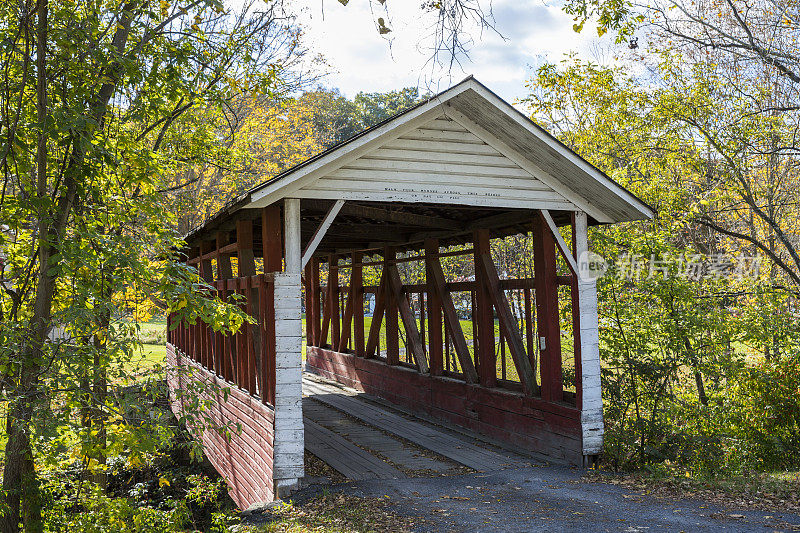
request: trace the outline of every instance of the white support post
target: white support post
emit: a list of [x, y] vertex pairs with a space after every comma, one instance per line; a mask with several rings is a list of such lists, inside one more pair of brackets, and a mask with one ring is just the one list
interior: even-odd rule
[[304, 431], [302, 409], [301, 330], [301, 260], [300, 199], [284, 199], [285, 272], [275, 274], [276, 365], [275, 370], [275, 421], [273, 471], [276, 497], [282, 498], [298, 488], [300, 480], [304, 474]]
[[580, 345], [581, 357], [581, 375], [582, 397], [581, 417], [583, 452], [584, 457], [598, 455], [602, 452], [604, 427], [601, 389], [597, 296], [595, 279], [591, 277], [589, 267], [588, 226], [587, 213], [578, 210], [575, 214], [575, 250], [577, 258]]
[[288, 198], [284, 200], [284, 222], [285, 244], [285, 271], [288, 273], [295, 273], [299, 275], [302, 269], [301, 262], [301, 232], [300, 209], [300, 200], [295, 198]]

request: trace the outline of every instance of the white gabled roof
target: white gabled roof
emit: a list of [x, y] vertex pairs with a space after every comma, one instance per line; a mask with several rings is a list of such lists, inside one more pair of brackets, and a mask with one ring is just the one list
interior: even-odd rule
[[469, 78], [423, 103], [291, 169], [250, 191], [248, 200], [239, 206], [246, 208], [263, 207], [285, 197], [360, 200], [385, 202], [398, 201], [490, 206], [494, 207], [565, 210], [582, 209], [599, 224], [651, 218], [654, 210], [583, 159], [473, 78]]

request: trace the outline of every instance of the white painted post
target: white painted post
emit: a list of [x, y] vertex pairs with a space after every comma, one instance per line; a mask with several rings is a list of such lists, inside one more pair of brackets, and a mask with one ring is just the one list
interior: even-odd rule
[[587, 213], [578, 210], [575, 215], [575, 250], [578, 260], [578, 289], [581, 362], [582, 407], [581, 416], [583, 451], [584, 457], [600, 454], [602, 450], [604, 428], [601, 389], [598, 320], [596, 281], [591, 276], [589, 268], [588, 226]]
[[295, 198], [286, 198], [284, 201], [284, 221], [285, 243], [285, 271], [288, 273], [295, 273], [299, 276], [302, 268], [301, 261], [302, 255], [301, 244], [300, 200]]
[[299, 482], [304, 474], [304, 432], [302, 408], [301, 333], [301, 260], [300, 199], [284, 199], [285, 272], [275, 274], [276, 365], [275, 420], [273, 470], [276, 497], [282, 498], [299, 487]]

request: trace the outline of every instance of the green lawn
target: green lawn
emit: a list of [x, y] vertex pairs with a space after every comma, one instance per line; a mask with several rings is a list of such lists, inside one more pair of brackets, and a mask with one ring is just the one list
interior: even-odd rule
[[125, 371], [130, 374], [144, 374], [151, 371], [158, 366], [163, 366], [166, 354], [166, 321], [155, 319], [151, 321], [139, 323], [138, 325], [139, 332], [138, 337], [142, 344], [141, 348], [136, 350], [132, 358], [126, 365]]

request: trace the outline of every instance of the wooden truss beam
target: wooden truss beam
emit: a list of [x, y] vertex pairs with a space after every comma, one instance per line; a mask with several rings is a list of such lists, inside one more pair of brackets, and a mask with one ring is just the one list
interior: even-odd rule
[[350, 286], [350, 297], [353, 301], [353, 315], [354, 323], [353, 327], [354, 331], [354, 351], [356, 356], [363, 357], [365, 348], [364, 341], [364, 301], [363, 278], [363, 271], [360, 265], [362, 258], [361, 252], [354, 252], [351, 257], [352, 264]]
[[478, 369], [481, 385], [487, 387], [496, 387], [497, 375], [497, 368], [492, 300], [486, 275], [479, 265], [484, 256], [490, 255], [490, 242], [488, 229], [474, 231], [474, 253], [473, 258], [475, 267], [475, 304], [473, 308], [473, 317], [476, 325], [474, 329], [475, 349], [478, 355]]
[[339, 212], [346, 201], [340, 199], [335, 202], [328, 211], [323, 220], [318, 227], [303, 253], [301, 263], [301, 268], [304, 268], [312, 256]]
[[365, 357], [370, 358], [375, 357], [380, 335], [381, 325], [385, 309], [386, 285], [387, 272], [384, 270], [381, 275], [380, 282], [375, 295], [375, 306], [373, 312], [372, 320], [367, 342], [365, 352]]
[[438, 261], [439, 245], [438, 241], [434, 239], [427, 239], [425, 245], [426, 287], [428, 298], [428, 331], [429, 343], [430, 371], [431, 375], [442, 375], [444, 370], [443, 349], [443, 325], [441, 299], [439, 296], [438, 291], [434, 290], [433, 277], [433, 262]]
[[386, 274], [386, 278], [384, 287], [385, 297], [385, 325], [386, 347], [386, 356], [387, 364], [391, 365], [395, 365], [399, 364], [399, 349], [398, 302], [391, 289], [389, 272], [391, 263], [396, 257], [396, 252], [394, 248], [390, 247], [386, 247], [384, 251], [384, 257], [385, 263], [383, 269]]
[[466, 340], [458, 318], [452, 298], [447, 288], [445, 279], [438, 256], [429, 262], [432, 278], [429, 282], [440, 299], [445, 320], [451, 338], [464, 375], [465, 380], [469, 383], [477, 383], [479, 380], [474, 364], [471, 358]]
[[578, 269], [576, 261], [569, 249], [561, 234], [551, 216], [548, 210], [540, 210], [541, 214], [548, 226], [555, 240], [555, 242], [566, 262], [574, 275], [577, 275]]
[[554, 236], [546, 227], [544, 217], [540, 214], [533, 221], [534, 275], [536, 315], [539, 341], [541, 376], [541, 398], [546, 401], [563, 401], [563, 385], [558, 307], [558, 293]]
[[282, 237], [282, 223], [279, 203], [275, 203], [262, 209], [262, 250], [264, 273], [282, 271], [283, 248]]
[[483, 278], [487, 284], [488, 294], [497, 313], [502, 333], [508, 343], [512, 357], [525, 393], [531, 396], [537, 392], [535, 377], [516, 319], [511, 310], [505, 293], [501, 287], [496, 267], [489, 252], [480, 254], [479, 266]]
[[346, 350], [351, 335], [354, 310], [353, 306], [354, 302], [353, 293], [354, 289], [351, 278], [351, 282], [348, 288], [344, 312], [342, 320], [340, 337], [338, 345], [335, 348], [336, 351], [343, 352]]
[[317, 345], [320, 346], [327, 344], [328, 334], [330, 326], [331, 316], [330, 299], [328, 293], [331, 287], [327, 286], [323, 289], [321, 289], [322, 305], [322, 317], [320, 331], [317, 341]]
[[387, 264], [388, 272], [388, 286], [392, 292], [392, 296], [397, 305], [405, 328], [407, 341], [407, 349], [410, 350], [421, 373], [428, 373], [429, 369], [416, 319], [406, 296], [403, 292], [403, 286], [396, 264]]
[[306, 319], [307, 337], [311, 346], [320, 346], [320, 327], [321, 323], [320, 294], [319, 263], [316, 258], [312, 258], [306, 268], [306, 285], [307, 294]]
[[336, 254], [329, 255], [328, 284], [328, 294], [327, 292], [329, 310], [331, 339], [331, 348], [335, 350], [339, 347], [340, 332], [339, 286], [338, 279], [339, 272], [337, 266], [339, 257]]

